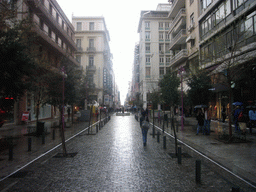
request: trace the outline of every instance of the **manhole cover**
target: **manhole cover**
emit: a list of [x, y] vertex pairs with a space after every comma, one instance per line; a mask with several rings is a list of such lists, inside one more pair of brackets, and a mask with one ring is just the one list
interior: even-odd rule
[[67, 156], [63, 156], [63, 153], [59, 153], [53, 157], [56, 158], [72, 158], [76, 156], [77, 155], [77, 151], [76, 153], [68, 153]]

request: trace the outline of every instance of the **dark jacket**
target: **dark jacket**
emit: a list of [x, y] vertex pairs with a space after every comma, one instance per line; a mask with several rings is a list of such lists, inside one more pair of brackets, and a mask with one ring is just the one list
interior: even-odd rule
[[197, 114], [197, 118], [199, 126], [203, 126], [204, 124], [204, 114], [202, 112], [199, 112], [198, 116]]

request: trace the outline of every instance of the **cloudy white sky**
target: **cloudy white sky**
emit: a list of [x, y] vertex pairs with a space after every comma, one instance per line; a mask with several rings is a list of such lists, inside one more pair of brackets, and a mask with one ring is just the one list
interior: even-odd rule
[[168, 0], [131, 0], [127, 1], [115, 0], [92, 0], [88, 1], [84, 0], [74, 0], [70, 1], [66, 0], [57, 0], [62, 9], [71, 22], [72, 17], [72, 13], [75, 16], [104, 16], [106, 23], [108, 29], [110, 34], [110, 48], [113, 55], [113, 64], [117, 83], [119, 87], [121, 94], [121, 101], [124, 102], [128, 89], [128, 83], [131, 79], [132, 68], [135, 43], [139, 41], [139, 35], [137, 32], [138, 24], [141, 10], [156, 10], [158, 3], [168, 3]]

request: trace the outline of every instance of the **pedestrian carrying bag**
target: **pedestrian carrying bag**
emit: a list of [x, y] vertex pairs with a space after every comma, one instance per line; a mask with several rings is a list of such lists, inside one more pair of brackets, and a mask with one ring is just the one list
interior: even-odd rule
[[143, 120], [142, 123], [142, 128], [147, 129], [149, 129], [149, 122], [145, 120]]

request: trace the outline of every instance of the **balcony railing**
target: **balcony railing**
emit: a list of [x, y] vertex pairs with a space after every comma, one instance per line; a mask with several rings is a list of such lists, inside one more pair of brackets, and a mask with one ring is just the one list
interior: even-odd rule
[[186, 38], [186, 29], [181, 29], [183, 30], [180, 30], [178, 34], [172, 39], [170, 45], [170, 49], [172, 49], [172, 47], [176, 44], [182, 44], [187, 42], [185, 42]]
[[170, 66], [176, 65], [178, 63], [182, 62], [186, 60], [188, 56], [188, 52], [187, 49], [182, 49], [182, 50], [178, 52], [175, 56], [172, 57], [170, 64]]
[[83, 52], [83, 48], [81, 47], [77, 47], [77, 52]]
[[186, 12], [185, 8], [184, 8], [180, 9], [180, 10], [176, 16], [173, 20], [170, 26], [171, 26], [170, 29], [170, 31], [174, 28], [177, 22], [182, 16], [185, 17], [186, 16]]
[[94, 47], [89, 47], [87, 48], [87, 52], [93, 53], [91, 52], [96, 52], [96, 48]]

